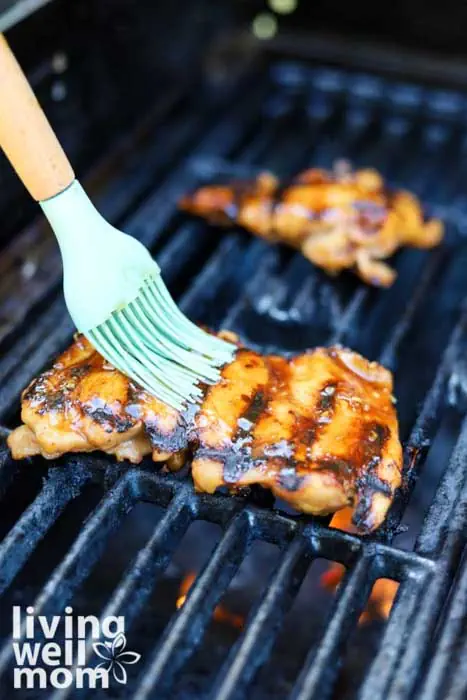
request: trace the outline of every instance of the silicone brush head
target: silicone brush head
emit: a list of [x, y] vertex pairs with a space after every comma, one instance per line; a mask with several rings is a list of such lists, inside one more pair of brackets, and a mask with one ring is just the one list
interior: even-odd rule
[[173, 301], [161, 277], [159, 268], [145, 247], [135, 239], [115, 229], [99, 214], [78, 182], [74, 181], [72, 185], [58, 195], [40, 204], [50, 222], [60, 244], [64, 270], [64, 291], [68, 309], [75, 324], [106, 360], [160, 400], [180, 411], [187, 402], [198, 402], [202, 397], [202, 384], [215, 384], [220, 378], [219, 367], [231, 361], [236, 350], [235, 346], [205, 332], [184, 316]]
[[86, 335], [98, 351], [114, 366], [163, 402], [179, 410], [188, 402], [197, 402], [204, 396], [200, 384], [213, 384], [220, 380], [219, 367], [231, 361], [235, 347], [204, 332], [188, 320], [180, 311], [170, 296], [162, 280], [162, 278], [146, 279], [136, 298], [121, 309], [113, 312], [107, 321], [88, 331]]

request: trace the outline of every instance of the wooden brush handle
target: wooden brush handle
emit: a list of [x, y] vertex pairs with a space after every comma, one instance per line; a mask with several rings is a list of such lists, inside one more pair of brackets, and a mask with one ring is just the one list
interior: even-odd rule
[[75, 178], [73, 170], [61, 146], [35, 96], [26, 78], [7, 43], [4, 36], [0, 34], [0, 145], [22, 181], [34, 199], [39, 200], [48, 199], [68, 187]]

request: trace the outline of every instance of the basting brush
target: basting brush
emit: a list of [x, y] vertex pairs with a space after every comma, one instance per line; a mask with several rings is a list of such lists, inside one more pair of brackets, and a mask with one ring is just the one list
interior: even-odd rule
[[176, 409], [180, 409], [188, 402], [197, 402], [202, 396], [201, 384], [212, 384], [219, 380], [219, 368], [232, 359], [236, 347], [201, 330], [184, 316], [173, 301], [161, 277], [159, 267], [145, 247], [135, 239], [115, 229], [100, 215], [77, 180], [70, 164], [4, 37], [0, 34], [0, 145], [32, 197], [38, 201], [58, 240], [63, 262], [65, 300], [70, 314], [77, 328], [114, 367], [130, 377], [155, 396]]

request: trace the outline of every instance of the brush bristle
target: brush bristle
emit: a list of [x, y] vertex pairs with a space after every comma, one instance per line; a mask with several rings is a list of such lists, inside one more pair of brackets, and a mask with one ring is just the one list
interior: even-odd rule
[[200, 329], [182, 314], [171, 297], [162, 279], [158, 277], [145, 280], [137, 298], [121, 309], [115, 311], [107, 321], [87, 333], [90, 342], [114, 367], [128, 376], [157, 398], [180, 411], [188, 402], [199, 402], [202, 397], [201, 384], [215, 384], [220, 378], [219, 368], [232, 360], [236, 347]]

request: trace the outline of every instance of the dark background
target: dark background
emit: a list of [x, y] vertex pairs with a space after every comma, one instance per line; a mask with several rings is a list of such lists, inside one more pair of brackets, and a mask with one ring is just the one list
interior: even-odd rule
[[[280, 21], [284, 28], [304, 29], [349, 34], [364, 39], [423, 50], [431, 50], [444, 55], [463, 56], [467, 55], [467, 3], [460, 0], [446, 0], [446, 2], [435, 2], [431, 0], [393, 0], [386, 2], [370, 2], [363, 0], [354, 0], [347, 2], [340, 0], [299, 0], [297, 8], [291, 15], [283, 16]], [[260, 0], [239, 0], [236, 4], [243, 7], [245, 11], [263, 11], [268, 9], [267, 2]]]

